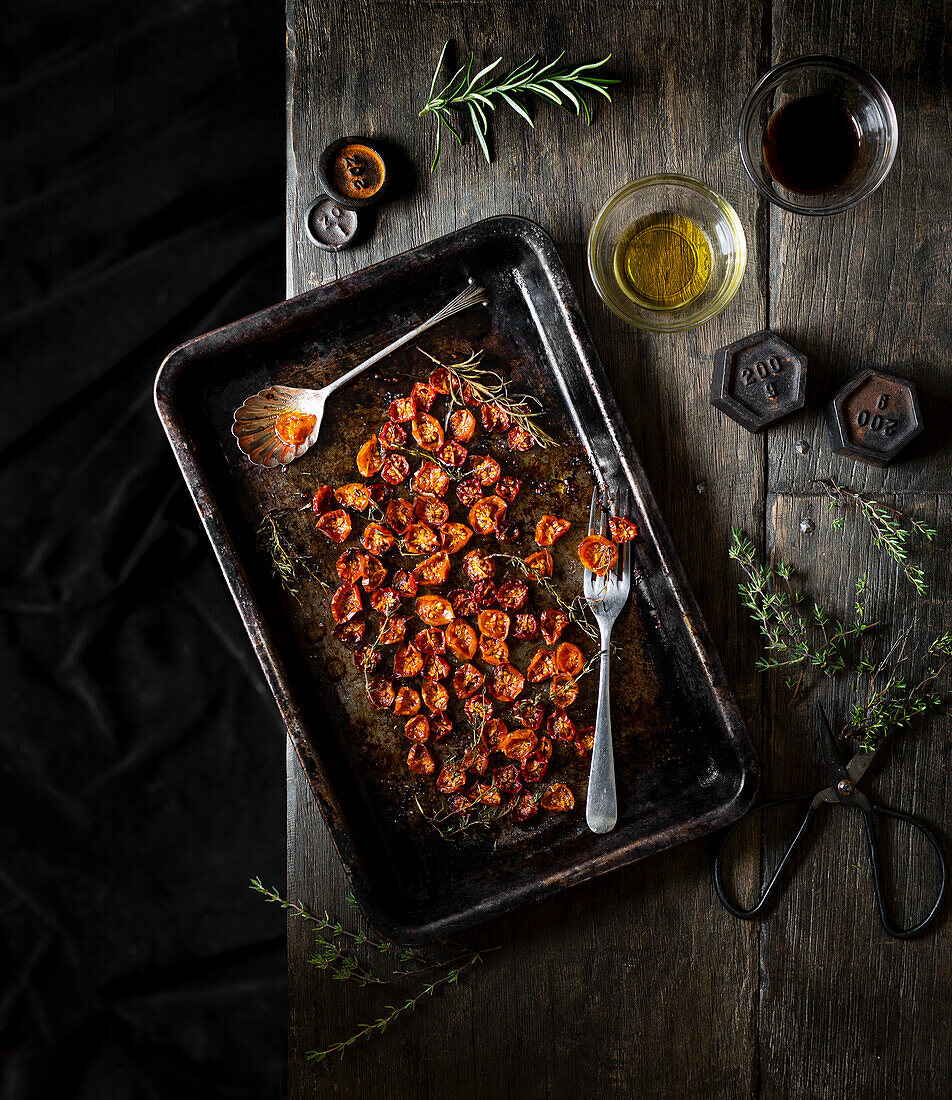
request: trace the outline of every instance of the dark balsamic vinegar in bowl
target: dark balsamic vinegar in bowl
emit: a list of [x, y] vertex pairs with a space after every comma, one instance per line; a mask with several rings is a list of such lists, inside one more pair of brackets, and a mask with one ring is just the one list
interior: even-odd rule
[[816, 94], [789, 101], [773, 113], [768, 122], [763, 136], [763, 158], [768, 171], [781, 186], [800, 194], [819, 194], [836, 189], [849, 177], [858, 162], [860, 149], [860, 132], [855, 120], [843, 101], [830, 94]]

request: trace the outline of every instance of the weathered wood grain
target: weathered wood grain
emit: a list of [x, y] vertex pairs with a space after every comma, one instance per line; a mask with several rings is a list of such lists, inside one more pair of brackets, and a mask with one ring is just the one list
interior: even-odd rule
[[[893, 573], [847, 530], [829, 532], [809, 481], [831, 471], [860, 486], [895, 491], [924, 515], [938, 516], [949, 546], [948, 428], [912, 461], [883, 474], [829, 461], [817, 401], [876, 350], [880, 365], [911, 366], [923, 385], [950, 399], [940, 348], [947, 345], [950, 260], [948, 95], [942, 6], [765, 3], [713, 0], [516, 3], [288, 0], [288, 293], [298, 293], [488, 215], [513, 212], [531, 217], [551, 232], [569, 269], [609, 375], [752, 731], [759, 737], [762, 711], [770, 722], [765, 758], [768, 794], [796, 790], [819, 779], [801, 714], [789, 715], [751, 670], [757, 640], [739, 608], [724, 552], [731, 523], [795, 561], [809, 560], [812, 590], [835, 603], [860, 567], [885, 597], [898, 591]], [[462, 988], [434, 1001], [337, 1065], [314, 1067], [302, 1052], [342, 1037], [389, 999], [334, 983], [306, 964], [311, 951], [306, 927], [290, 922], [289, 1094], [389, 1097], [577, 1097], [938, 1096], [950, 1073], [948, 1015], [952, 961], [947, 928], [909, 948], [884, 940], [872, 916], [857, 836], [837, 820], [773, 918], [762, 926], [735, 922], [716, 905], [709, 876], [714, 841], [684, 848], [481, 927], [471, 941], [500, 948]], [[736, 118], [749, 84], [775, 60], [816, 49], [845, 53], [873, 66], [896, 97], [904, 134], [900, 160], [884, 188], [859, 210], [836, 219], [799, 219], [767, 209], [743, 174], [734, 139]], [[748, 232], [749, 270], [738, 297], [723, 316], [691, 334], [659, 337], [631, 330], [605, 310], [587, 279], [584, 251], [588, 226], [601, 203], [621, 182], [656, 171], [680, 171], [708, 181], [735, 205]], [[534, 51], [582, 60], [608, 53], [624, 83], [588, 130], [573, 117], [542, 106], [535, 132], [509, 113], [494, 121], [497, 164], [486, 167], [475, 144], [445, 146], [441, 166], [430, 176], [431, 134], [417, 114], [444, 39], [487, 60], [502, 54], [512, 64]], [[317, 193], [316, 164], [324, 144], [347, 132], [392, 140], [415, 169], [407, 187], [380, 211], [374, 235], [350, 252], [330, 256], [309, 245], [301, 219]], [[707, 405], [712, 350], [768, 323], [811, 355], [812, 388], [809, 412], [765, 438], [751, 436]], [[293, 755], [289, 760], [289, 892], [316, 906], [345, 912], [343, 876]], [[923, 727], [896, 764], [887, 758], [874, 784], [890, 802], [938, 821], [947, 820], [948, 745]], [[777, 828], [746, 842], [740, 885], [758, 875], [760, 848], [775, 849]], [[948, 620], [948, 607], [935, 600], [919, 630]], [[809, 541], [797, 525], [806, 510], [818, 521]], [[812, 444], [805, 459], [792, 446], [803, 437]]]

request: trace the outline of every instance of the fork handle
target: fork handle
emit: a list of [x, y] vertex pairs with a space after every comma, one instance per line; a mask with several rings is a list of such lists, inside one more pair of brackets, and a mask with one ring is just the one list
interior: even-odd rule
[[611, 624], [601, 627], [601, 644], [599, 690], [594, 741], [586, 807], [586, 820], [589, 827], [594, 833], [608, 833], [614, 828], [617, 820], [617, 805], [612, 736], [609, 684]]

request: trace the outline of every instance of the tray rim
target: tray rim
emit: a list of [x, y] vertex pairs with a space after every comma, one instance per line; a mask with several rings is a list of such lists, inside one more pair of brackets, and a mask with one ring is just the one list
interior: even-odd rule
[[[156, 410], [307, 779], [353, 891], [370, 923], [394, 942], [423, 943], [452, 936], [483, 921], [732, 823], [750, 807], [759, 786], [760, 765], [720, 662], [591, 337], [579, 303], [553, 239], [539, 224], [518, 215], [496, 215], [467, 225], [336, 280], [277, 303], [181, 343], [168, 353], [159, 368], [153, 385]], [[258, 340], [270, 329], [294, 320], [300, 314], [368, 290], [407, 263], [434, 260], [465, 236], [487, 233], [520, 241], [535, 253], [574, 341], [578, 356], [628, 478], [636, 485], [645, 506], [642, 517], [654, 543], [663, 574], [675, 600], [695, 654], [709, 686], [721, 730], [737, 760], [742, 779], [730, 799], [704, 813], [578, 861], [572, 868], [556, 867], [527, 884], [512, 887], [499, 897], [482, 900], [428, 923], [406, 924], [394, 919], [382, 905], [350, 836], [343, 809], [297, 716], [285, 667], [266, 618], [259, 611], [248, 574], [218, 510], [214, 496], [176, 408], [176, 392], [193, 360]]]

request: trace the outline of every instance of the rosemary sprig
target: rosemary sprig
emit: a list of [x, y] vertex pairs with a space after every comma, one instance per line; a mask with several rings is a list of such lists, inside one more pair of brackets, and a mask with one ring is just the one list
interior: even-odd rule
[[[909, 561], [907, 540], [913, 532], [931, 541], [936, 536], [937, 531], [906, 515], [900, 510], [839, 484], [831, 476], [814, 482], [822, 486], [829, 499], [829, 508], [834, 509], [851, 509], [859, 513], [868, 523], [873, 533], [875, 544], [883, 549], [895, 562], [901, 566], [906, 577], [919, 595], [926, 595], [928, 587], [923, 570]], [[842, 517], [833, 520], [833, 527], [842, 527]]]
[[[541, 402], [532, 395], [509, 393], [509, 384], [499, 374], [479, 368], [483, 353], [482, 348], [467, 359], [455, 364], [444, 363], [418, 346], [419, 351], [438, 366], [446, 370], [450, 377], [449, 412], [462, 404], [461, 395], [467, 385], [480, 401], [497, 407], [508, 415], [513, 426], [521, 428], [531, 433], [537, 444], [544, 449], [560, 445], [538, 425], [538, 418], [544, 414]], [[533, 405], [537, 407], [537, 412], [530, 411]]]
[[[455, 985], [465, 971], [483, 961], [482, 954], [465, 947], [453, 957], [443, 962], [434, 962], [410, 948], [345, 928], [325, 911], [322, 915], [311, 911], [300, 902], [284, 899], [277, 890], [266, 888], [259, 877], [251, 879], [251, 889], [314, 926], [318, 953], [308, 961], [317, 968], [330, 971], [334, 980], [354, 982], [358, 987], [387, 985], [397, 981], [417, 978], [425, 972], [443, 971], [431, 980], [424, 980], [421, 988], [398, 1004], [386, 1006], [385, 1014], [370, 1023], [359, 1024], [355, 1033], [323, 1050], [307, 1051], [306, 1058], [319, 1063], [335, 1053], [341, 1057], [360, 1040], [385, 1032], [387, 1027], [402, 1014], [413, 1009], [423, 998], [431, 996], [442, 986]], [[380, 956], [391, 956], [399, 964], [413, 964], [414, 970], [397, 970], [388, 978], [380, 978], [358, 959], [355, 949], [373, 952]], [[442, 941], [441, 946], [462, 947], [453, 941]], [[356, 907], [354, 896], [348, 895], [348, 903]]]
[[798, 695], [806, 669], [811, 666], [831, 677], [846, 669], [846, 642], [879, 624], [865, 622], [865, 576], [857, 582], [854, 609], [857, 621], [848, 626], [839, 622], [815, 602], [807, 610], [808, 601], [792, 588], [793, 568], [787, 564], [765, 565], [758, 561], [754, 547], [741, 531], [733, 528], [729, 557], [740, 565], [746, 577], [738, 586], [742, 603], [758, 627], [764, 640], [765, 655], [756, 661], [756, 667], [761, 670], [801, 667], [797, 679], [788, 678], [785, 683], [793, 689], [792, 706]]
[[256, 539], [259, 547], [270, 559], [273, 571], [286, 592], [299, 602], [300, 583], [308, 580], [316, 582], [327, 592], [331, 591], [328, 585], [315, 571], [309, 563], [308, 556], [299, 551], [287, 533], [281, 529], [277, 519], [279, 513], [269, 512], [263, 518], [256, 534]]
[[504, 76], [491, 79], [490, 75], [502, 61], [499, 57], [474, 74], [475, 55], [471, 52], [468, 63], [460, 67], [441, 90], [436, 91], [436, 85], [449, 45], [449, 39], [443, 46], [420, 117], [431, 115], [435, 121], [435, 149], [430, 171], [435, 170], [440, 154], [443, 127], [447, 129], [462, 147], [463, 141], [458, 124], [450, 120], [453, 109], [461, 110], [468, 118], [487, 164], [492, 162], [488, 141], [489, 122], [487, 111], [494, 111], [500, 102], [509, 106], [534, 129], [534, 121], [516, 95], [529, 95], [548, 100], [563, 108], [584, 116], [587, 125], [591, 124], [591, 113], [583, 93], [594, 92], [611, 101], [607, 88], [620, 82], [593, 72], [608, 62], [612, 54], [599, 61], [588, 62], [574, 67], [557, 65], [564, 55], [564, 51], [545, 66], [533, 56]]

